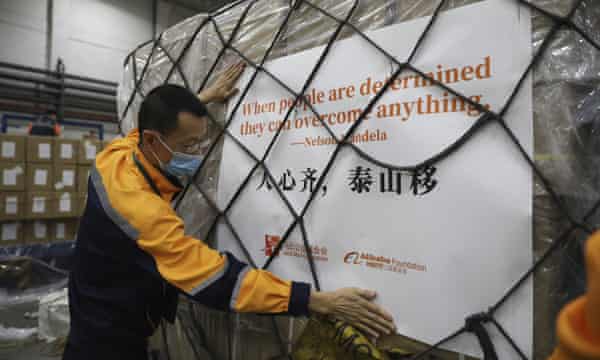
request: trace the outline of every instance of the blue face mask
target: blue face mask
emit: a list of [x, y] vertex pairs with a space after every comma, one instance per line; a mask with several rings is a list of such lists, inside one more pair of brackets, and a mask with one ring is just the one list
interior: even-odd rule
[[172, 158], [165, 164], [154, 154], [158, 161], [163, 171], [164, 171], [178, 178], [184, 177], [189, 179], [196, 173], [197, 169], [201, 166], [203, 159], [200, 155], [193, 155], [177, 152], [175, 152], [166, 144], [159, 137], [159, 141], [171, 152]]
[[195, 156], [177, 152], [172, 152], [172, 157], [170, 161], [164, 165], [164, 171], [168, 172], [168, 173], [177, 177], [184, 177], [191, 178], [195, 173], [202, 163], [202, 158], [199, 156]]

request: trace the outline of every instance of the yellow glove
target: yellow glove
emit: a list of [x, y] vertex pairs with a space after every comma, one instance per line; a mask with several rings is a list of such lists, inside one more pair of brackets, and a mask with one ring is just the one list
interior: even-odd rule
[[586, 264], [588, 289], [585, 295], [566, 305], [559, 315], [557, 323], [557, 333], [559, 340], [559, 344], [550, 360], [585, 360], [600, 359], [600, 230], [591, 236], [587, 243], [586, 250]]

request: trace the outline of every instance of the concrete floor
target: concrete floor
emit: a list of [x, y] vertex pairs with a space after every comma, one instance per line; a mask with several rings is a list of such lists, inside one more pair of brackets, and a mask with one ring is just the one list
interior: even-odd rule
[[53, 353], [54, 348], [50, 345], [45, 343], [31, 342], [32, 343], [22, 344], [18, 346], [3, 348], [0, 344], [0, 359], [3, 360], [61, 360], [61, 355]]
[[[57, 354], [57, 346], [43, 342], [36, 339], [34, 334], [34, 337], [23, 341], [5, 340], [0, 339], [0, 360], [57, 360], [61, 359], [61, 355]], [[0, 325], [6, 328], [28, 329], [33, 328], [37, 328], [38, 322], [37, 318], [24, 315], [37, 312], [38, 308], [38, 301], [32, 301], [0, 308]]]

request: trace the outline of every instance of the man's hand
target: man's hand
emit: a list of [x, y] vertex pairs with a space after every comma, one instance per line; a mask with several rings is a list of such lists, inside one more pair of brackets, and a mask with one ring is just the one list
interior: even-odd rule
[[234, 87], [235, 84], [243, 72], [246, 66], [245, 62], [238, 62], [238, 63], [230, 66], [222, 73], [218, 77], [213, 84], [198, 94], [198, 98], [204, 103], [219, 102], [224, 102], [240, 90]]
[[310, 297], [309, 309], [313, 312], [332, 316], [337, 319], [349, 323], [370, 336], [376, 338], [380, 335], [387, 335], [396, 331], [392, 316], [380, 307], [372, 302], [376, 296], [376, 292], [354, 288], [344, 288], [330, 292], [313, 292]]

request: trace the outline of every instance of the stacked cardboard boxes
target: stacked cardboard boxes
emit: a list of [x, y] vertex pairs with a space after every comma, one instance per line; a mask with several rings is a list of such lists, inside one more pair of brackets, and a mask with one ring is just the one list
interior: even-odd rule
[[0, 140], [0, 246], [8, 246], [22, 243], [23, 239], [23, 224], [19, 221], [24, 218], [26, 197], [25, 188], [27, 169], [25, 165], [26, 157], [26, 144], [25, 137], [13, 135], [1, 135]]
[[53, 169], [54, 165], [53, 161], [54, 155], [55, 139], [51, 137], [28, 136], [26, 139], [27, 156], [26, 199], [26, 220], [34, 220], [27, 222], [25, 228], [26, 240], [33, 240], [31, 235], [34, 235], [35, 242], [44, 242], [42, 236], [43, 234], [45, 239], [47, 233], [45, 224], [39, 220], [52, 218], [56, 215], [53, 211], [54, 205], [54, 193], [52, 193], [54, 177]]
[[93, 162], [96, 156], [101, 150], [103, 143], [99, 140], [94, 140], [86, 139], [79, 142], [79, 152], [78, 159], [77, 163], [84, 165], [91, 165]]
[[78, 213], [83, 214], [87, 200], [87, 190], [90, 171], [92, 165], [96, 155], [103, 147], [103, 143], [98, 140], [93, 140], [85, 139], [80, 142], [80, 152], [78, 160], [77, 171], [78, 182], [77, 193], [79, 206]]
[[22, 244], [24, 236], [23, 233], [23, 223], [19, 221], [0, 222], [0, 242], [1, 246], [9, 246]]
[[56, 213], [56, 218], [71, 218], [79, 216], [79, 200], [76, 192], [77, 186], [77, 165], [81, 152], [80, 142], [71, 140], [61, 139], [56, 139], [57, 145], [61, 150], [55, 153], [60, 156], [55, 157], [54, 162], [56, 173], [54, 181], [53, 191], [55, 196], [54, 203], [54, 210]]
[[69, 241], [74, 239], [76, 235], [78, 226], [78, 219], [60, 219], [52, 222], [49, 231], [49, 240], [52, 242], [60, 242]]
[[49, 137], [25, 136], [0, 134], [0, 247], [4, 246], [74, 240], [77, 229], [78, 218], [83, 211], [87, 194], [87, 186], [90, 169], [97, 153], [102, 149], [103, 142], [94, 140], [74, 140]]
[[87, 199], [87, 192], [89, 177], [91, 166], [83, 164], [77, 166], [77, 193], [79, 204], [79, 214], [83, 214], [85, 207]]
[[54, 157], [56, 153], [55, 149], [57, 144], [53, 137], [46, 137], [28, 136], [26, 139], [27, 159], [26, 168], [27, 166], [26, 189], [26, 203], [24, 229], [24, 242], [29, 244], [40, 243], [49, 243], [49, 221], [56, 216], [54, 211], [55, 199], [55, 195], [53, 191], [54, 179]]

